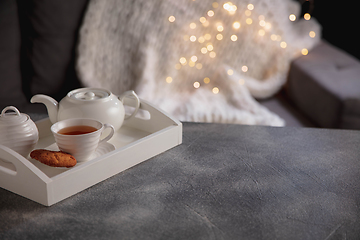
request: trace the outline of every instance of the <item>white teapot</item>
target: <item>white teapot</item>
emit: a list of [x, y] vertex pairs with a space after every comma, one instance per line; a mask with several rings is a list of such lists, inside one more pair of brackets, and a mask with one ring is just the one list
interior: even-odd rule
[[[1, 144], [17, 152], [23, 156], [27, 157], [29, 153], [33, 150], [38, 141], [39, 137], [38, 129], [35, 124], [30, 118], [27, 114], [21, 113], [19, 111], [16, 107], [8, 106], [2, 110], [0, 117], [0, 144]], [[10, 110], [15, 112], [7, 112]]]
[[[52, 123], [71, 118], [91, 118], [99, 121], [103, 123], [107, 123], [112, 125], [116, 131], [122, 126], [124, 119], [128, 119], [134, 116], [138, 111], [140, 104], [140, 100], [134, 91], [128, 91], [124, 93], [119, 97], [104, 89], [96, 88], [81, 88], [69, 92], [59, 103], [51, 97], [41, 94], [35, 95], [30, 99], [31, 103], [42, 103], [46, 105], [49, 117]], [[123, 104], [123, 99], [126, 97], [133, 97], [136, 101], [135, 111], [129, 116], [125, 116], [125, 110]]]

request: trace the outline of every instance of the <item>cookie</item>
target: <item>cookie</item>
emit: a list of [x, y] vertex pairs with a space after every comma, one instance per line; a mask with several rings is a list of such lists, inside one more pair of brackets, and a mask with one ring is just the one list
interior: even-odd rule
[[30, 153], [30, 157], [41, 162], [41, 163], [54, 167], [67, 167], [67, 168], [75, 166], [77, 162], [75, 158], [70, 154], [60, 151], [52, 151], [44, 149], [36, 149], [38, 150], [34, 150]]

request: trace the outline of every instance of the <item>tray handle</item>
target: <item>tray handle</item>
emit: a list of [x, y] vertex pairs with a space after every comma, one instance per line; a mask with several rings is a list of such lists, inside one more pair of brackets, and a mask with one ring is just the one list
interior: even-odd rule
[[47, 205], [51, 199], [48, 195], [48, 185], [53, 181], [42, 172], [27, 159], [21, 155], [6, 146], [0, 145], [0, 187], [1, 187], [10, 191], [37, 202]]
[[[2, 186], [6, 180], [10, 181], [14, 181], [14, 178], [20, 178], [24, 181], [35, 178], [41, 181], [46, 183], [52, 180], [47, 176], [35, 166], [27, 159], [18, 153], [11, 149], [5, 146], [0, 144], [0, 181]], [[10, 185], [12, 184], [7, 184]]]
[[[139, 112], [143, 112], [145, 116], [136, 116], [131, 119], [125, 122], [126, 125], [143, 130], [143, 131], [154, 132], [158, 131], [168, 126], [177, 125], [182, 125], [181, 122], [162, 110], [156, 107], [149, 102], [143, 99], [140, 99], [141, 101]], [[124, 107], [130, 107], [134, 108], [136, 104], [135, 100], [131, 98], [124, 98]]]

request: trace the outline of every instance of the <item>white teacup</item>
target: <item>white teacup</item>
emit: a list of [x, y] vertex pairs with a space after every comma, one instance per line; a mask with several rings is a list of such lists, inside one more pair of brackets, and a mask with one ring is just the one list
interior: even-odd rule
[[[77, 118], [73, 119], [69, 119], [57, 122], [51, 126], [51, 130], [55, 138], [55, 140], [60, 150], [69, 153], [74, 156], [77, 161], [80, 162], [88, 161], [91, 156], [94, 152], [98, 146], [98, 145], [111, 139], [114, 134], [114, 127], [109, 124], [103, 124], [95, 119]], [[110, 132], [104, 139], [100, 140], [100, 137], [102, 133], [106, 128], [110, 128]]]

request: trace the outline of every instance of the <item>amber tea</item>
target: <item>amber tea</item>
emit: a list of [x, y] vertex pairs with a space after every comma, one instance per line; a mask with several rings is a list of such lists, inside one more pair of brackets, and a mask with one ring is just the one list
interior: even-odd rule
[[66, 127], [58, 131], [59, 134], [68, 135], [78, 135], [85, 134], [97, 131], [98, 129], [94, 127], [90, 126], [82, 125], [77, 125], [79, 126], [74, 126]]

